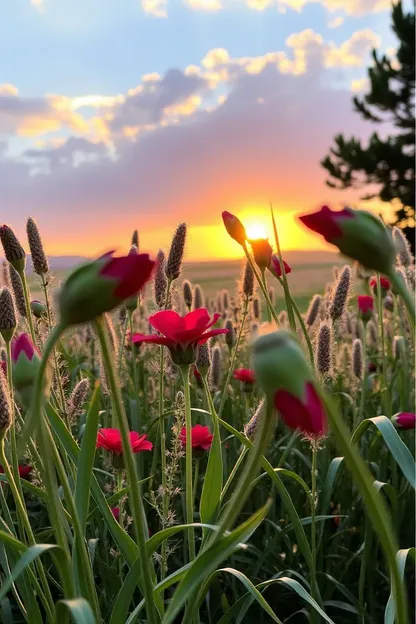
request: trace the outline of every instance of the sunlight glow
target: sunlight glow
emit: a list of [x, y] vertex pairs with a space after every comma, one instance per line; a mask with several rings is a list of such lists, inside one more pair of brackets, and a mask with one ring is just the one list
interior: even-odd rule
[[256, 222], [248, 223], [245, 224], [247, 236], [249, 240], [268, 238], [268, 234], [266, 228], [262, 223]]

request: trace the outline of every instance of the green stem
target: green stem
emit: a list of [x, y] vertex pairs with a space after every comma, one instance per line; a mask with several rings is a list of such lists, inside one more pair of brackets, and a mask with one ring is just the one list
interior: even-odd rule
[[391, 409], [390, 393], [389, 390], [387, 372], [387, 362], [385, 346], [385, 335], [383, 317], [384, 319], [383, 310], [383, 303], [382, 298], [380, 274], [377, 272], [377, 296], [378, 316], [381, 345], [382, 355], [382, 364], [383, 390], [382, 397], [383, 395], [384, 411], [386, 416], [390, 418], [392, 416]]
[[31, 337], [32, 341], [35, 346], [36, 343], [36, 338], [34, 328], [32, 313], [30, 303], [29, 292], [26, 277], [25, 270], [23, 269], [18, 272], [22, 282], [26, 311], [28, 324]]
[[[301, 313], [294, 299], [289, 293], [290, 298], [292, 306], [300, 325], [307, 345], [309, 357], [312, 366], [314, 369], [315, 365], [314, 354], [312, 345], [311, 340]], [[282, 278], [278, 278], [278, 282], [279, 281], [283, 287], [284, 286]]]
[[278, 234], [273, 211], [272, 205], [270, 202], [270, 208], [273, 226], [275, 241], [278, 255], [281, 267], [283, 281], [283, 285], [289, 322], [292, 334], [296, 335], [296, 325], [292, 307], [293, 305], [293, 300], [290, 294], [287, 278], [285, 270], [284, 265]]
[[391, 282], [396, 291], [398, 292], [404, 303], [408, 314], [409, 320], [414, 331], [416, 322], [416, 316], [414, 296], [412, 296], [402, 279], [394, 268], [389, 276]]
[[[121, 334], [121, 338], [119, 350], [118, 361], [119, 366], [118, 367], [118, 375], [120, 376], [122, 371], [123, 355], [125, 346], [127, 329], [129, 321], [129, 318], [126, 313], [126, 318], [125, 318]], [[134, 347], [132, 346], [133, 362], [134, 360]], [[130, 337], [132, 334], [132, 327], [130, 324], [130, 333], [131, 331]]]
[[[364, 418], [365, 402], [366, 397], [367, 379], [367, 322], [363, 322], [363, 373], [362, 386], [360, 406], [359, 417], [359, 422]], [[359, 423], [356, 423], [354, 427], [355, 428]]]
[[154, 575], [153, 567], [146, 553], [146, 541], [148, 537], [148, 532], [138, 476], [129, 438], [129, 430], [127, 417], [125, 412], [120, 389], [115, 369], [105, 325], [102, 318], [96, 318], [95, 325], [102, 352], [103, 360], [110, 389], [113, 399], [122, 441], [123, 454], [128, 481], [130, 485], [130, 497], [134, 531], [140, 554], [141, 570], [141, 585], [145, 602], [146, 613], [150, 624], [158, 624], [158, 619], [153, 598], [153, 590], [152, 579]]
[[193, 508], [195, 505], [195, 501], [198, 487], [199, 473], [200, 463], [200, 459], [196, 457], [195, 464], [194, 478], [193, 489]]
[[364, 546], [361, 563], [359, 581], [359, 595], [358, 600], [361, 607], [364, 614], [366, 609], [364, 594], [367, 568], [367, 567], [370, 560], [372, 548], [372, 530], [371, 525], [368, 518], [366, 518], [365, 523], [365, 531]]
[[254, 274], [262, 292], [267, 306], [277, 326], [279, 326], [279, 322], [278, 319], [277, 314], [271, 302], [268, 294], [265, 288], [260, 275], [255, 264], [252, 259], [250, 255], [247, 247], [247, 243], [244, 243], [243, 248], [248, 262]]
[[[185, 486], [186, 508], [186, 523], [189, 524], [193, 523], [193, 486], [192, 463], [192, 432], [191, 409], [189, 382], [189, 365], [185, 365], [180, 367], [183, 381], [185, 404], [186, 449], [185, 466]], [[189, 557], [189, 562], [195, 558], [195, 551], [194, 530], [192, 527], [187, 529]]]
[[233, 468], [222, 490], [220, 500], [220, 505], [224, 500], [225, 496], [241, 465], [248, 451], [248, 447], [244, 447], [241, 451], [237, 460], [233, 467]]
[[224, 406], [228, 387], [234, 367], [239, 347], [243, 333], [246, 319], [248, 314], [248, 298], [245, 298], [244, 305], [241, 322], [236, 341], [231, 358], [221, 398], [221, 400], [218, 412], [218, 416], [221, 416]]
[[[311, 595], [314, 600], [319, 602], [318, 597], [318, 593], [316, 573], [316, 518], [317, 496], [317, 449], [316, 444], [312, 443], [312, 457], [311, 480], [311, 546], [312, 562], [310, 570]], [[312, 623], [319, 622], [319, 616], [316, 610], [314, 608], [311, 613], [311, 619]]]

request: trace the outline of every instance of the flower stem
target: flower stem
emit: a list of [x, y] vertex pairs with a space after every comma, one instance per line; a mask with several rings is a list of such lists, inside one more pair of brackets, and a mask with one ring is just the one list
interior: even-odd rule
[[[411, 295], [404, 282], [397, 272], [393, 269], [389, 277], [394, 287], [399, 294], [403, 301], [405, 305], [412, 328], [415, 330], [416, 318], [415, 319], [416, 314], [414, 296]], [[379, 290], [379, 283], [377, 287]]]
[[[312, 443], [312, 457], [311, 480], [311, 549], [312, 559], [310, 571], [311, 597], [316, 601], [319, 602], [318, 597], [318, 592], [316, 574], [316, 518], [317, 496], [317, 448], [315, 443]], [[319, 622], [319, 617], [315, 609], [313, 609], [311, 619], [312, 623]]]
[[[362, 386], [360, 406], [359, 416], [359, 423], [364, 418], [365, 403], [367, 382], [367, 337], [367, 322], [363, 322], [363, 371]], [[356, 423], [355, 427], [358, 423]]]
[[106, 328], [102, 318], [97, 318], [94, 322], [101, 347], [106, 374], [113, 399], [122, 441], [124, 461], [128, 480], [130, 484], [130, 497], [134, 531], [140, 553], [141, 569], [140, 582], [145, 602], [145, 606], [149, 624], [158, 624], [158, 619], [153, 598], [153, 592], [152, 579], [154, 575], [151, 562], [146, 555], [146, 543], [148, 532], [138, 476], [129, 438], [129, 430], [127, 417], [124, 408], [110, 347]]
[[18, 272], [22, 282], [24, 298], [25, 302], [26, 312], [29, 328], [30, 333], [33, 344], [36, 344], [36, 338], [34, 328], [32, 313], [30, 303], [29, 293], [25, 271], [24, 269], [19, 271]]
[[[302, 316], [296, 303], [292, 296], [289, 294], [290, 298], [292, 307], [298, 319], [300, 325], [307, 345], [309, 357], [313, 369], [315, 365], [314, 354], [313, 349], [309, 334]], [[278, 280], [284, 288], [282, 278], [278, 278]]]
[[233, 467], [231, 472], [225, 484], [221, 493], [220, 504], [224, 501], [225, 496], [244, 459], [248, 451], [248, 447], [243, 447], [236, 462]]
[[382, 391], [385, 415], [390, 418], [392, 416], [391, 409], [391, 402], [389, 396], [389, 390], [387, 372], [387, 363], [385, 347], [385, 335], [383, 317], [383, 305], [381, 289], [381, 283], [380, 274], [377, 272], [377, 297], [378, 315], [380, 338], [381, 343], [382, 359], [383, 393]]
[[296, 324], [293, 312], [293, 300], [290, 294], [287, 278], [284, 266], [284, 264], [276, 225], [274, 215], [272, 204], [270, 202], [270, 208], [275, 240], [276, 246], [281, 268], [283, 278], [282, 283], [284, 290], [286, 305], [291, 331], [295, 336], [296, 333]]
[[279, 326], [279, 322], [278, 319], [277, 314], [270, 300], [267, 290], [264, 286], [263, 282], [259, 273], [250, 255], [247, 247], [247, 243], [244, 243], [243, 248], [248, 262], [252, 270], [261, 289], [267, 306], [277, 326]]
[[244, 305], [241, 322], [236, 341], [232, 354], [222, 395], [218, 413], [219, 418], [222, 413], [224, 406], [228, 387], [234, 367], [239, 347], [243, 333], [246, 319], [248, 312], [248, 298], [245, 298]]
[[[186, 523], [189, 524], [193, 523], [193, 486], [192, 463], [192, 433], [191, 410], [189, 383], [189, 365], [185, 365], [180, 368], [182, 376], [184, 389], [185, 407], [186, 446], [185, 469], [185, 486], [186, 508]], [[192, 527], [187, 530], [189, 557], [189, 562], [195, 558], [195, 551], [194, 530]]]

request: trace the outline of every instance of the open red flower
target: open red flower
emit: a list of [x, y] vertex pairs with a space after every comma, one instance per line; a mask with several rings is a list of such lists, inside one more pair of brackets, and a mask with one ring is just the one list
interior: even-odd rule
[[[29, 465], [19, 465], [18, 468], [20, 478], [25, 479], [27, 479], [30, 474], [33, 470], [33, 467]], [[0, 465], [0, 473], [2, 474], [5, 472], [3, 466]]]
[[401, 412], [394, 415], [392, 419], [394, 423], [397, 428], [406, 429], [406, 430], [415, 429], [416, 425], [416, 414], [407, 412]]
[[327, 428], [327, 422], [325, 410], [321, 400], [312, 382], [306, 382], [304, 390], [304, 397], [301, 399], [282, 388], [276, 391], [274, 398], [275, 406], [288, 427], [292, 429], [298, 429], [304, 433], [307, 437], [314, 438], [321, 438], [326, 434]]
[[[389, 279], [381, 275], [380, 279], [380, 283], [382, 291], [386, 292], [390, 289], [391, 285]], [[378, 278], [374, 277], [370, 280], [370, 286], [376, 293], [377, 291], [377, 279]]]
[[166, 310], [158, 312], [149, 318], [149, 323], [162, 335], [151, 335], [135, 334], [132, 338], [133, 343], [147, 342], [166, 346], [170, 349], [173, 361], [177, 364], [189, 364], [194, 362], [196, 358], [196, 353], [198, 345], [206, 342], [210, 337], [229, 332], [224, 328], [207, 330], [213, 326], [220, 318], [220, 314], [215, 314], [211, 320], [208, 311], [204, 308], [199, 308], [182, 316], [172, 310]]
[[235, 379], [243, 383], [252, 383], [252, 385], [255, 381], [255, 375], [253, 370], [249, 369], [245, 369], [241, 368], [242, 369], [238, 369], [234, 370], [233, 375], [234, 379]]
[[359, 316], [362, 320], [367, 321], [372, 317], [374, 306], [374, 301], [373, 297], [365, 295], [359, 295], [357, 298]]
[[[114, 428], [101, 428], [97, 434], [97, 438], [96, 447], [105, 449], [116, 455], [121, 455], [123, 452], [121, 435], [119, 430]], [[147, 434], [139, 435], [136, 431], [131, 431], [129, 434], [130, 442], [133, 453], [137, 453], [143, 451], [152, 451], [153, 445], [147, 438]]]
[[[282, 276], [282, 270], [280, 261], [279, 257], [275, 254], [273, 254], [271, 260], [269, 267], [268, 267], [270, 271], [274, 276], [278, 278]], [[290, 266], [283, 260], [285, 274], [289, 274], [292, 270]]]
[[[198, 424], [191, 429], [191, 440], [192, 448], [197, 449], [209, 450], [211, 446], [213, 437], [209, 430], [207, 426], [202, 426]], [[187, 437], [186, 434], [186, 429], [187, 428], [183, 427], [179, 435], [179, 439], [183, 446], [186, 446]]]

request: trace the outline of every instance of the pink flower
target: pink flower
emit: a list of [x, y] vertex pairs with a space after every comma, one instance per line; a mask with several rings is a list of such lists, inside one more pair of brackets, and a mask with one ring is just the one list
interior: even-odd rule
[[392, 420], [394, 424], [397, 428], [405, 429], [406, 430], [415, 429], [416, 423], [416, 414], [407, 412], [401, 412], [394, 415]]
[[36, 354], [40, 358], [40, 353], [37, 347], [33, 345], [33, 344], [28, 334], [23, 333], [13, 339], [11, 347], [11, 354], [12, 360], [15, 364], [18, 360], [20, 355], [23, 354], [30, 362]]
[[312, 382], [306, 382], [304, 389], [304, 395], [302, 400], [287, 390], [282, 388], [276, 391], [274, 397], [275, 406], [288, 427], [292, 429], [298, 429], [304, 433], [307, 437], [314, 438], [321, 438], [326, 434], [327, 428], [327, 423], [325, 410], [320, 398]]
[[[282, 272], [281, 265], [279, 257], [275, 254], [273, 254], [271, 260], [271, 262], [269, 266], [269, 269], [274, 276], [278, 278], [282, 276]], [[292, 270], [290, 266], [283, 260], [285, 274], [289, 274]]]
[[249, 369], [245, 369], [241, 368], [243, 369], [238, 369], [234, 370], [233, 375], [234, 379], [235, 379], [243, 383], [249, 383], [253, 384], [255, 381], [255, 375], [253, 370]]
[[[197, 449], [209, 450], [211, 446], [213, 437], [209, 430], [207, 426], [202, 426], [198, 424], [191, 429], [191, 440], [192, 448]], [[186, 445], [186, 429], [187, 428], [183, 427], [179, 435], [179, 439], [184, 447]]]
[[373, 297], [365, 295], [359, 295], [357, 298], [359, 317], [367, 322], [372, 316], [374, 307], [374, 301]]
[[[114, 428], [103, 428], [98, 431], [96, 446], [98, 448], [103, 448], [111, 452], [116, 455], [121, 455], [123, 452], [121, 435], [119, 430]], [[153, 447], [153, 444], [147, 440], [147, 434], [139, 435], [136, 431], [131, 431], [129, 434], [130, 442], [133, 453], [137, 453], [143, 451], [151, 451]]]

